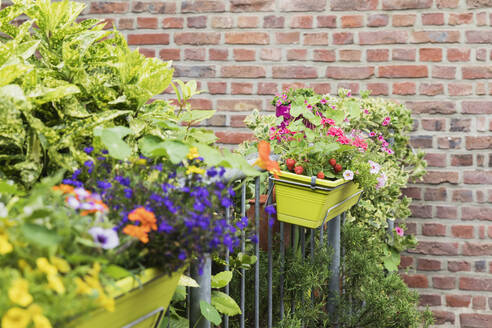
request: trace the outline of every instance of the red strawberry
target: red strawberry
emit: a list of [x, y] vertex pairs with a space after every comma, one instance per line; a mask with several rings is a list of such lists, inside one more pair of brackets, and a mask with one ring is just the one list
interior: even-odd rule
[[297, 174], [301, 175], [303, 172], [304, 171], [302, 166], [297, 166], [294, 168], [294, 172]]
[[341, 171], [342, 170], [342, 166], [340, 164], [336, 164], [334, 167], [335, 172], [337, 173]]
[[329, 161], [330, 165], [333, 167], [335, 167], [336, 163], [336, 160], [333, 158], [332, 157]]
[[290, 158], [286, 160], [286, 165], [289, 171], [293, 170], [296, 163], [296, 161], [294, 159]]
[[326, 178], [325, 177], [324, 173], [321, 171], [317, 174], [317, 178], [322, 179]]

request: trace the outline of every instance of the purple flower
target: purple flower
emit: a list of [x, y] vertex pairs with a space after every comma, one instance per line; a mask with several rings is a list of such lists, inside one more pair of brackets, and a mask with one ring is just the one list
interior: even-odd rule
[[248, 225], [248, 219], [245, 215], [245, 217], [242, 217], [240, 221], [236, 224], [239, 229], [241, 230], [247, 227]]
[[83, 150], [85, 153], [90, 154], [93, 152], [94, 148], [92, 147], [85, 147]]
[[72, 175], [72, 179], [74, 180], [78, 179], [76, 178], [81, 174], [81, 170], [80, 169], [76, 169], [73, 173]]
[[274, 223], [275, 223], [275, 219], [272, 217], [270, 217], [268, 221], [269, 227], [273, 227]]
[[162, 171], [163, 170], [163, 166], [161, 162], [160, 164], [153, 166], [153, 169], [158, 171]]
[[130, 185], [130, 179], [126, 177], [119, 176], [115, 176], [114, 180], [120, 183], [121, 185], [129, 187]]
[[219, 177], [223, 177], [226, 171], [224, 167], [220, 167], [219, 170]]
[[236, 193], [235, 192], [233, 189], [234, 188], [229, 187], [231, 188], [228, 188], [229, 195], [232, 197], [234, 197]]
[[290, 114], [290, 103], [289, 105], [285, 105], [277, 106], [276, 109], [276, 116], [278, 117], [283, 116], [284, 118], [284, 120], [288, 120], [292, 118], [292, 117]]
[[96, 244], [104, 249], [113, 249], [119, 245], [119, 238], [117, 232], [112, 228], [106, 229], [99, 227], [93, 227], [88, 231], [92, 236]]
[[268, 205], [270, 206], [265, 207], [265, 212], [270, 215], [272, 215], [276, 214], [276, 211], [274, 206], [272, 205]]
[[186, 252], [183, 250], [181, 250], [178, 256], [178, 260], [179, 259], [182, 261], [186, 260], [187, 256]]
[[109, 153], [108, 150], [104, 149], [100, 152], [103, 154], [108, 154]]
[[249, 240], [255, 244], [259, 243], [258, 242], [258, 237], [256, 235], [253, 235], [249, 238], [251, 239]]
[[227, 197], [223, 197], [221, 200], [221, 205], [225, 207], [229, 207], [233, 205], [233, 203], [231, 199]]
[[124, 192], [125, 197], [129, 199], [132, 198], [133, 194], [133, 190], [130, 188], [126, 188], [125, 187]]
[[87, 167], [89, 175], [91, 173], [92, 173], [94, 166], [94, 162], [90, 160], [89, 160], [85, 162], [84, 161], [84, 166]]
[[108, 189], [112, 187], [112, 184], [110, 182], [104, 181], [97, 181], [97, 187], [103, 190], [104, 190]]
[[215, 177], [218, 173], [215, 167], [213, 167], [209, 168], [206, 172], [208, 177]]
[[165, 221], [163, 220], [160, 224], [158, 228], [158, 231], [161, 232], [169, 233], [173, 231], [175, 229]]
[[204, 211], [206, 208], [201, 202], [197, 201], [196, 200], [193, 206], [195, 211], [200, 212], [200, 213]]

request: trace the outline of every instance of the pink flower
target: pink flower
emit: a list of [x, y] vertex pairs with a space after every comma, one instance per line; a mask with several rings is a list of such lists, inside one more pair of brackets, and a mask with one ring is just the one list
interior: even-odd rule
[[352, 140], [347, 137], [343, 135], [342, 135], [338, 137], [337, 142], [339, 142], [341, 144], [350, 144]]
[[392, 149], [388, 148], [386, 148], [387, 155], [388, 153], [390, 155], [394, 153], [394, 151]]
[[354, 174], [351, 170], [345, 170], [343, 174], [344, 179], [348, 181], [349, 180], [353, 180]]
[[376, 135], [376, 133], [372, 131], [369, 133], [370, 138], [371, 137], [377, 136]]
[[332, 125], [336, 124], [335, 123], [333, 119], [326, 118], [322, 118], [321, 124], [323, 125], [327, 124]]
[[376, 186], [376, 189], [379, 189], [385, 186], [386, 184], [387, 178], [385, 174], [383, 173], [381, 173], [381, 174], [377, 179], [378, 182]]
[[306, 107], [307, 109], [312, 110], [313, 106], [310, 104], [309, 103]]
[[369, 114], [369, 111], [366, 109], [364, 109], [364, 113], [367, 114]]
[[385, 117], [382, 123], [383, 126], [387, 126], [390, 122], [391, 118], [390, 120], [390, 117]]
[[369, 160], [368, 162], [370, 165], [371, 166], [370, 171], [371, 174], [375, 174], [379, 173], [379, 172], [381, 168], [381, 166], [377, 163], [373, 161]]
[[398, 227], [395, 228], [396, 233], [400, 236], [403, 236], [404, 234], [404, 230], [402, 228]]
[[322, 98], [320, 102], [322, 104], [326, 104], [327, 102], [328, 101], [324, 98]]
[[339, 128], [332, 126], [330, 126], [328, 133], [329, 135], [334, 136], [343, 136], [344, 134], [343, 130]]
[[378, 138], [379, 141], [384, 141], [385, 140], [383, 136], [381, 135], [379, 135]]
[[350, 89], [347, 93], [347, 97], [351, 97], [352, 93], [351, 95], [351, 91]]
[[382, 146], [386, 147], [390, 144], [386, 141], [383, 141], [382, 144]]

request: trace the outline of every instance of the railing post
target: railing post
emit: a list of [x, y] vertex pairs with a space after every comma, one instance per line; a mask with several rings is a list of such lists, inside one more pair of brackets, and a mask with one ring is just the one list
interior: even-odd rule
[[211, 300], [211, 268], [212, 264], [211, 257], [208, 253], [205, 257], [202, 269], [202, 273], [201, 276], [198, 262], [192, 266], [191, 275], [193, 279], [195, 279], [200, 286], [199, 288], [191, 288], [190, 295], [190, 313], [189, 328], [210, 328], [210, 322], [204, 318], [201, 314], [200, 305], [200, 301], [204, 301], [210, 304]]
[[328, 307], [328, 312], [333, 316], [335, 312], [336, 298], [338, 296], [340, 288], [339, 282], [340, 262], [340, 216], [336, 216], [336, 217], [329, 221], [327, 225], [327, 238], [328, 246], [333, 249], [333, 254], [332, 261], [330, 266], [331, 272], [331, 276], [329, 286], [330, 294], [329, 292]]

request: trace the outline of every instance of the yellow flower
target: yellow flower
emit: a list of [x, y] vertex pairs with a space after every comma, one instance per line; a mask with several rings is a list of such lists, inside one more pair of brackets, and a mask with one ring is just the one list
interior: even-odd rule
[[87, 283], [82, 280], [81, 278], [77, 277], [74, 279], [77, 286], [76, 294], [91, 294], [92, 292], [92, 290]]
[[29, 324], [31, 320], [31, 316], [28, 311], [20, 308], [14, 307], [16, 308], [11, 308], [6, 312], [2, 318], [1, 325], [2, 328], [25, 328]]
[[41, 314], [38, 314], [33, 316], [34, 328], [52, 328], [52, 326], [50, 322], [46, 317]]
[[13, 248], [12, 244], [9, 243], [7, 235], [4, 234], [0, 234], [0, 255], [4, 255], [10, 253], [13, 249]]
[[199, 157], [198, 149], [195, 147], [191, 147], [193, 148], [190, 148], [188, 155], [187, 153], [187, 158], [190, 160], [192, 160]]
[[65, 288], [63, 283], [60, 277], [56, 274], [49, 274], [47, 277], [48, 282], [48, 286], [59, 294], [61, 294], [65, 293]]
[[146, 159], [143, 159], [141, 158], [139, 159], [134, 162], [138, 165], [143, 165], [147, 164], [147, 163]]
[[199, 174], [204, 174], [205, 172], [205, 170], [197, 167], [195, 166], [191, 166], [187, 168], [186, 174], [196, 173]]
[[110, 312], [114, 312], [115, 308], [115, 302], [113, 298], [108, 296], [101, 290], [98, 298], [97, 301], [100, 305], [108, 311]]
[[32, 303], [33, 299], [33, 298], [29, 293], [28, 288], [28, 284], [27, 280], [23, 279], [16, 279], [12, 284], [12, 285], [8, 291], [8, 295], [11, 301], [14, 303], [25, 307]]
[[39, 305], [35, 304], [31, 304], [28, 309], [27, 309], [32, 316], [40, 314], [42, 314], [42, 309]]
[[18, 260], [18, 265], [21, 270], [26, 271], [32, 271], [32, 269], [28, 262], [23, 259], [19, 259], [21, 260]]
[[63, 259], [58, 257], [50, 257], [50, 261], [60, 272], [64, 273], [68, 273], [70, 270], [71, 269], [69, 263]]
[[43, 258], [39, 258], [36, 260], [36, 264], [38, 268], [41, 272], [45, 273], [48, 275], [53, 275], [58, 273], [58, 271], [56, 267], [50, 264], [46, 258], [42, 257]]

